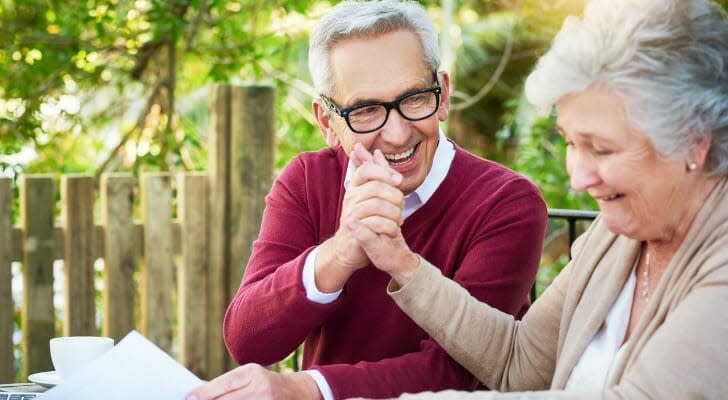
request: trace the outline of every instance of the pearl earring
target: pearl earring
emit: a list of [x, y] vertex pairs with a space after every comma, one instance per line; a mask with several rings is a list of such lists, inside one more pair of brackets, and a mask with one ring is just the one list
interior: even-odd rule
[[689, 171], [693, 171], [697, 168], [697, 164], [694, 162], [689, 162], [687, 166], [687, 168]]

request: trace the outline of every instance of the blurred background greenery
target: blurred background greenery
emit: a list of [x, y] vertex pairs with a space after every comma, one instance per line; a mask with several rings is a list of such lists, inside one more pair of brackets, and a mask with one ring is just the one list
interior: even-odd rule
[[[257, 1], [253, 0], [77, 0], [62, 2], [44, 0], [0, 1], [0, 170], [13, 175], [22, 172], [95, 172], [158, 170], [205, 170], [207, 165], [205, 144], [209, 87], [215, 83], [265, 83], [277, 87], [277, 169], [299, 152], [324, 146], [309, 109], [313, 93], [306, 65], [307, 37], [316, 20], [335, 2], [306, 0]], [[537, 140], [528, 139], [534, 119], [521, 100], [521, 82], [558, 28], [565, 14], [580, 11], [581, 1], [503, 1], [445, 0], [423, 1], [442, 33], [444, 69], [450, 70], [454, 87], [453, 115], [446, 133], [469, 150], [517, 168], [539, 183], [544, 180], [561, 184], [562, 174], [543, 175], [552, 163], [560, 171], [558, 147], [533, 148], [543, 140], [558, 145], [558, 139], [548, 135]], [[531, 165], [533, 155], [520, 155], [525, 150], [552, 152], [536, 166]], [[564, 202], [554, 197], [553, 206], [580, 206], [584, 204]]]
[[[84, 173], [160, 171], [194, 171], [207, 169], [206, 137], [210, 86], [216, 83], [261, 83], [276, 86], [277, 171], [297, 152], [321, 148], [324, 144], [309, 108], [313, 92], [306, 64], [308, 35], [317, 20], [335, 1], [291, 0], [0, 0], [0, 174], [16, 177], [22, 173]], [[563, 164], [565, 145], [553, 129], [553, 119], [537, 117], [522, 97], [522, 83], [538, 57], [545, 51], [566, 15], [580, 13], [586, 0], [422, 0], [441, 33], [443, 68], [450, 72], [454, 89], [451, 117], [445, 126], [446, 134], [471, 152], [500, 162], [529, 177], [541, 190], [550, 208], [597, 209], [591, 200], [570, 190]], [[567, 250], [562, 238], [563, 227], [550, 226], [540, 279], [542, 288], [565, 265]]]
[[[206, 135], [210, 86], [216, 83], [261, 83], [276, 86], [277, 170], [299, 151], [317, 149], [324, 145], [310, 111], [312, 89], [306, 63], [308, 34], [319, 17], [335, 2], [307, 0], [74, 0], [70, 1], [30, 0], [0, 0], [0, 172], [14, 176], [23, 172], [84, 173], [195, 170], [207, 169]], [[538, 56], [544, 52], [565, 15], [580, 12], [584, 0], [543, 1], [539, 0], [427, 0], [423, 2], [441, 32], [443, 68], [450, 71], [454, 88], [452, 111], [446, 127], [447, 135], [472, 152], [507, 165], [531, 178], [542, 190], [550, 207], [593, 208], [593, 203], [569, 191], [563, 168], [563, 142], [552, 132], [550, 120], [537, 118], [522, 98], [522, 83]]]

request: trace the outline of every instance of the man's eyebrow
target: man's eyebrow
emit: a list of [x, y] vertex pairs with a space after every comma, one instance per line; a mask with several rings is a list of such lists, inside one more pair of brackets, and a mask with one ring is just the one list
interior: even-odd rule
[[350, 102], [350, 106], [348, 103], [344, 108], [349, 108], [361, 105], [363, 105], [382, 102], [386, 100], [371, 98], [366, 98], [356, 97]]
[[349, 108], [361, 105], [365, 105], [375, 103], [385, 102], [392, 101], [408, 94], [414, 92], [418, 90], [429, 88], [426, 83], [418, 83], [407, 89], [403, 91], [391, 99], [387, 100], [384, 100], [380, 98], [374, 98], [356, 97], [353, 99], [345, 106], [342, 108]]

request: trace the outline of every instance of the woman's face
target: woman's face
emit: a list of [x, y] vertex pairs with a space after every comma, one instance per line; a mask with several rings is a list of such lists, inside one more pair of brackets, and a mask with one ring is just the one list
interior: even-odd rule
[[685, 196], [691, 186], [685, 168], [685, 161], [669, 161], [660, 157], [647, 137], [632, 128], [627, 121], [623, 102], [614, 92], [603, 86], [593, 86], [585, 90], [567, 95], [557, 103], [557, 129], [567, 142], [566, 166], [572, 188], [577, 191], [585, 191], [598, 202], [603, 220], [610, 231], [639, 240], [652, 240], [670, 237], [680, 222], [680, 216], [684, 215]]

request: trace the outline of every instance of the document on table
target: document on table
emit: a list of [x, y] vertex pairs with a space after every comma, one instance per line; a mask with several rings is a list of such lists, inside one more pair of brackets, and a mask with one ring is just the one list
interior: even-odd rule
[[138, 332], [133, 330], [115, 346], [68, 379], [43, 394], [43, 400], [69, 399], [80, 400], [95, 400], [99, 399], [112, 400], [157, 398], [161, 399], [182, 400], [187, 393], [204, 382]]

